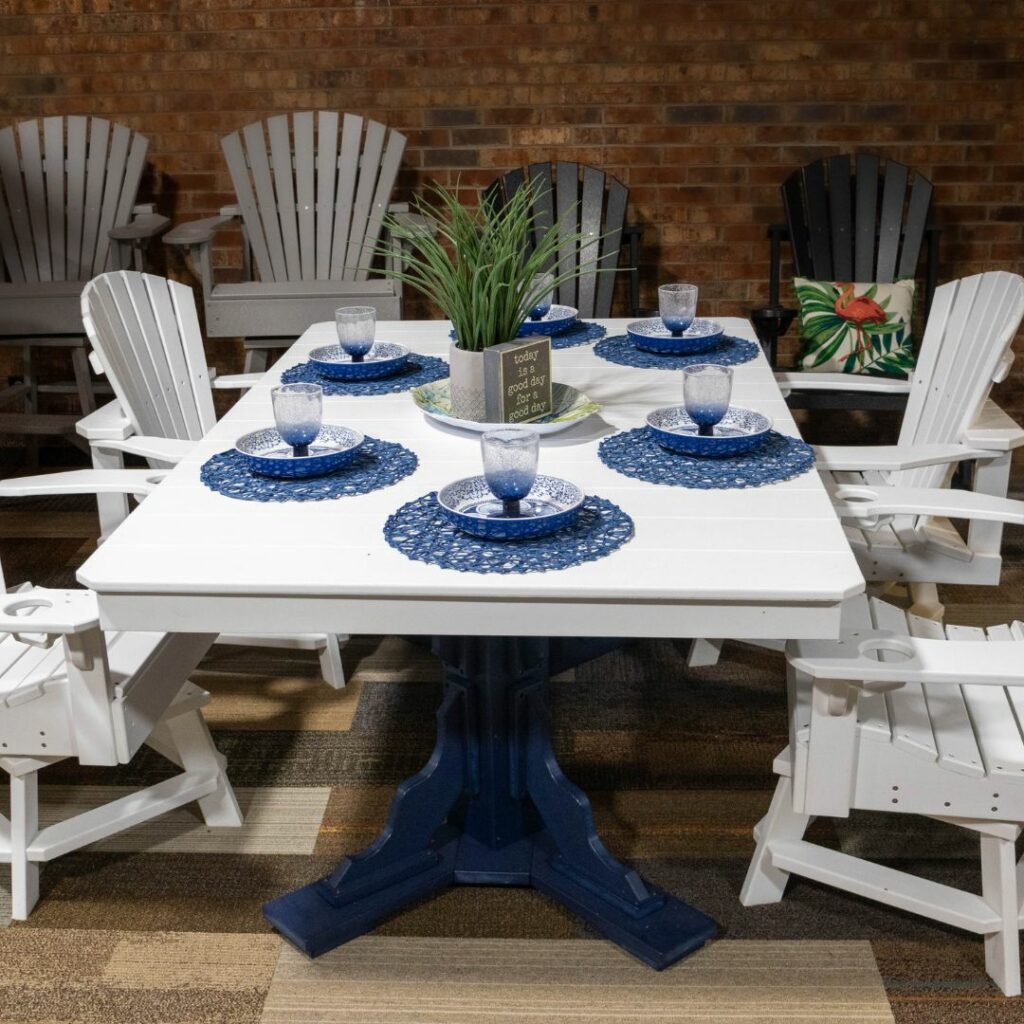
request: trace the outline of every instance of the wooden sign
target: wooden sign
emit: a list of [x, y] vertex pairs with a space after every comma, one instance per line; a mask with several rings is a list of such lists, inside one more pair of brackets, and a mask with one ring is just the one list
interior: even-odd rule
[[518, 339], [484, 349], [484, 377], [486, 422], [527, 423], [547, 415], [552, 411], [551, 342], [549, 336]]

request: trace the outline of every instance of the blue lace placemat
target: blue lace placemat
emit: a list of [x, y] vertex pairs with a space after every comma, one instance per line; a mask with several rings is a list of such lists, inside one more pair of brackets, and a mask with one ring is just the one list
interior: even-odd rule
[[317, 501], [364, 494], [392, 485], [414, 472], [418, 465], [417, 455], [400, 444], [367, 437], [361, 451], [352, 462], [332, 473], [318, 477], [299, 479], [283, 479], [263, 476], [254, 473], [246, 466], [243, 456], [233, 449], [213, 456], [201, 467], [201, 481], [213, 491], [235, 499], [260, 502]]
[[705, 352], [685, 355], [655, 354], [636, 348], [626, 334], [607, 337], [594, 347], [595, 354], [610, 362], [630, 367], [675, 370], [702, 363], [713, 363], [721, 365], [737, 365], [753, 360], [761, 349], [757, 343], [742, 338], [727, 336], [713, 348]]
[[621, 508], [605, 499], [594, 496], [586, 496], [576, 523], [546, 537], [515, 541], [484, 540], [464, 533], [443, 518], [435, 491], [405, 504], [389, 517], [384, 528], [385, 539], [394, 548], [412, 559], [463, 572], [511, 574], [557, 570], [602, 558], [624, 545], [633, 535], [633, 521]]
[[722, 458], [701, 458], [668, 451], [651, 437], [647, 427], [640, 427], [605, 438], [599, 445], [599, 457], [608, 467], [626, 476], [652, 483], [700, 489], [754, 488], [795, 478], [813, 468], [815, 460], [813, 448], [802, 440], [771, 431], [757, 449], [746, 454]]
[[[585, 321], [578, 321], [569, 328], [559, 333], [551, 336], [552, 348], [558, 350], [585, 344], [602, 339], [607, 332], [605, 328], [599, 324]], [[451, 331], [449, 336], [453, 341], [456, 337], [455, 332]]]
[[362, 381], [339, 381], [324, 377], [308, 362], [299, 364], [284, 371], [281, 377], [281, 383], [313, 383], [322, 385], [325, 396], [350, 396], [377, 395], [404, 392], [423, 384], [431, 383], [449, 376], [448, 363], [442, 358], [411, 353], [404, 369], [397, 374], [384, 378]]

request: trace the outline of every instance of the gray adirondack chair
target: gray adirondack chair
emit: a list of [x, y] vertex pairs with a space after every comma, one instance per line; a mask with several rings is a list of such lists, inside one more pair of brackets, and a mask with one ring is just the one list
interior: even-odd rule
[[[75, 116], [26, 121], [0, 129], [0, 344], [23, 348], [23, 381], [0, 391], [0, 432], [31, 435], [65, 433], [74, 438], [75, 415], [38, 415], [38, 394], [49, 392], [77, 393], [83, 415], [95, 409], [95, 393], [89, 370], [79, 305], [83, 283], [107, 269], [141, 263], [144, 245], [170, 223], [147, 205], [135, 205], [148, 147], [147, 138], [125, 126], [96, 117]], [[39, 383], [36, 371], [36, 351], [43, 347], [70, 347], [75, 383]]]
[[[211, 338], [238, 337], [245, 339], [247, 373], [266, 369], [268, 351], [288, 344], [313, 323], [332, 319], [337, 306], [358, 304], [375, 306], [380, 319], [400, 319], [402, 310], [401, 283], [375, 274], [374, 250], [381, 238], [385, 212], [404, 212], [405, 206], [388, 206], [406, 143], [404, 136], [378, 122], [348, 113], [321, 111], [281, 115], [249, 125], [224, 137], [221, 142], [237, 200], [216, 216], [175, 227], [164, 239], [167, 244], [194, 249], [204, 296], [207, 334]], [[242, 232], [242, 282], [215, 281], [211, 253], [215, 234], [240, 219]]]
[[[615, 274], [597, 271], [619, 266], [621, 250], [626, 250], [629, 266], [623, 270], [629, 274], [629, 314], [636, 314], [639, 307], [639, 253], [642, 240], [642, 226], [625, 223], [629, 190], [621, 181], [598, 168], [569, 161], [534, 163], [525, 168], [515, 168], [494, 181], [484, 192], [483, 199], [500, 209], [527, 181], [533, 191], [534, 236], [538, 239], [556, 222], [560, 224], [560, 235], [565, 239], [576, 232], [588, 236], [579, 242], [564, 241], [558, 249], [557, 272], [564, 273], [581, 266], [592, 265], [593, 270], [558, 286], [558, 302], [578, 309], [581, 317], [602, 319], [611, 316]], [[547, 270], [557, 270], [553, 259]]]

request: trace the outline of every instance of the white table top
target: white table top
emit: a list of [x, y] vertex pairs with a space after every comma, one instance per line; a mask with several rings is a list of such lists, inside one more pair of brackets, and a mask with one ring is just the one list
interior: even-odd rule
[[[397, 485], [363, 496], [316, 502], [263, 503], [234, 500], [211, 492], [198, 480], [201, 464], [249, 430], [272, 424], [269, 390], [285, 368], [305, 359], [310, 349], [333, 340], [334, 324], [313, 325], [255, 387], [251, 389], [83, 566], [78, 579], [98, 592], [102, 619], [108, 628], [249, 632], [326, 632], [790, 638], [838, 636], [838, 605], [865, 585], [817, 473], [756, 489], [707, 491], [649, 484], [622, 476], [601, 464], [596, 452], [599, 437], [642, 424], [648, 410], [681, 401], [680, 373], [622, 367], [597, 358], [589, 345], [553, 352], [554, 379], [575, 385], [604, 406], [602, 413], [564, 433], [542, 439], [540, 471], [569, 478], [589, 492], [613, 500], [635, 519], [636, 536], [618, 552], [594, 562], [556, 572], [503, 575], [463, 573], [409, 560], [384, 542], [382, 523], [400, 505], [456, 478], [481, 471], [478, 437], [427, 421], [408, 394], [326, 398], [324, 419], [409, 446], [419, 457], [419, 469]], [[733, 403], [763, 411], [784, 433], [798, 433], [764, 357], [735, 368]], [[438, 320], [378, 324], [378, 339], [400, 341], [419, 353], [446, 354], [449, 324]], [[728, 333], [754, 338], [746, 321], [726, 319]], [[626, 320], [606, 321], [610, 333], [623, 333]]]

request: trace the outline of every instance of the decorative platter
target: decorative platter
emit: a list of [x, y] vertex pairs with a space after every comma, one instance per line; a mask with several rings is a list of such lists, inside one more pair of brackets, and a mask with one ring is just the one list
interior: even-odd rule
[[319, 347], [310, 352], [309, 361], [316, 371], [325, 377], [333, 380], [352, 381], [378, 379], [398, 373], [405, 365], [409, 352], [406, 347], [396, 343], [376, 342], [361, 362], [356, 362], [337, 344]]
[[648, 430], [657, 443], [670, 450], [692, 456], [725, 457], [742, 454], [753, 450], [765, 440], [772, 427], [772, 421], [761, 413], [738, 407], [731, 407], [721, 422], [715, 425], [711, 435], [701, 436], [698, 432], [698, 426], [689, 416], [683, 406], [669, 406], [654, 411], [647, 416]]
[[584, 499], [583, 491], [574, 483], [555, 477], [538, 475], [530, 493], [520, 501], [520, 515], [512, 517], [506, 515], [502, 501], [493, 495], [484, 476], [469, 477], [448, 484], [439, 491], [437, 499], [443, 516], [457, 528], [474, 536], [492, 540], [521, 540], [546, 536], [575, 522]]
[[365, 440], [364, 435], [347, 427], [323, 424], [316, 439], [308, 445], [308, 455], [296, 456], [291, 445], [284, 442], [276, 428], [266, 428], [249, 433], [238, 439], [235, 448], [243, 457], [248, 468], [254, 473], [272, 477], [294, 479], [324, 475], [345, 466], [357, 456]]
[[[552, 387], [553, 411], [542, 419], [516, 425], [527, 427], [541, 434], [553, 434], [568, 429], [601, 410], [601, 406], [570, 385], [553, 382]], [[461, 429], [478, 433], [510, 426], [506, 423], [488, 423], [457, 418], [452, 415], [452, 408], [449, 379], [445, 378], [437, 382], [421, 385], [411, 390], [413, 399], [426, 416], [439, 422]]]
[[518, 332], [519, 337], [538, 335], [556, 334], [569, 328], [578, 319], [578, 309], [568, 306], [553, 304], [545, 315], [537, 321], [528, 317], [521, 326]]
[[637, 348], [657, 354], [694, 354], [708, 351], [716, 345], [724, 334], [724, 328], [716, 321], [696, 318], [680, 336], [674, 336], [659, 316], [633, 322], [627, 325], [627, 334], [631, 341]]

